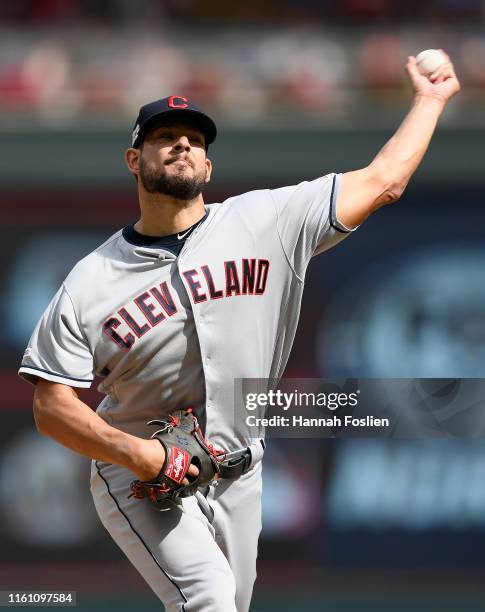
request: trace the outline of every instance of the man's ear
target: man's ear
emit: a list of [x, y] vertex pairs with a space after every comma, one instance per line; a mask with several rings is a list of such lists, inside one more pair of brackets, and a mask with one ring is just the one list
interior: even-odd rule
[[210, 181], [212, 170], [212, 163], [210, 159], [206, 158], [205, 162], [206, 166], [206, 177], [205, 182], [207, 183], [211, 182]]
[[140, 149], [128, 148], [125, 152], [124, 158], [127, 166], [130, 172], [135, 175], [139, 175], [139, 162], [141, 151]]

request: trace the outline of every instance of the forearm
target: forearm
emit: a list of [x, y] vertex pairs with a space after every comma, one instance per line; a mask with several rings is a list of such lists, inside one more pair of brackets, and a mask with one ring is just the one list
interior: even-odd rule
[[416, 95], [411, 109], [394, 135], [379, 152], [371, 164], [375, 172], [386, 177], [389, 184], [389, 191], [395, 191], [399, 196], [422, 160], [430, 142], [440, 116], [444, 108], [444, 101], [438, 97], [427, 95]]
[[139, 469], [139, 450], [141, 439], [111, 427], [86, 404], [80, 400], [72, 389], [59, 385], [58, 389], [51, 390], [47, 397], [37, 390], [34, 399], [34, 412], [38, 430], [43, 434], [53, 438], [58, 442], [76, 452], [93, 459], [121, 465], [133, 471]]
[[460, 85], [448, 56], [443, 53], [444, 63], [431, 75], [425, 76], [419, 72], [415, 57], [409, 56], [406, 68], [414, 93], [413, 106], [394, 135], [379, 152], [372, 162], [364, 168], [345, 173], [342, 178], [336, 204], [338, 219], [346, 226], [350, 228], [360, 225], [369, 215], [382, 206], [393, 202], [399, 199], [426, 152], [440, 116], [446, 104], [460, 89]]

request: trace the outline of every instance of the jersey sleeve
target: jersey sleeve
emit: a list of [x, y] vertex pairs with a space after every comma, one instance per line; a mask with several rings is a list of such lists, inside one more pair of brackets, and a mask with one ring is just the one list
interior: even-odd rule
[[19, 375], [35, 385], [39, 377], [50, 381], [64, 384], [75, 387], [90, 387], [94, 378], [94, 360], [86, 339], [79, 325], [71, 298], [63, 284], [48, 306], [35, 328], [23, 357], [19, 371]]
[[310, 181], [305, 181], [296, 185], [270, 190], [271, 196], [275, 205], [277, 214], [277, 227], [280, 240], [286, 256], [295, 273], [299, 275], [303, 275], [312, 256], [317, 255], [337, 244], [357, 228], [349, 229], [339, 222], [336, 213], [336, 203], [342, 175], [333, 173]]

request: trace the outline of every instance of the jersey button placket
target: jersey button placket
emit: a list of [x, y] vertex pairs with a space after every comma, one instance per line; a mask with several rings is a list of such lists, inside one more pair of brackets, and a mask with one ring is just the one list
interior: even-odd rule
[[195, 267], [187, 263], [179, 256], [177, 263], [179, 275], [182, 280], [183, 285], [191, 305], [194, 319], [194, 323], [199, 342], [203, 370], [205, 382], [206, 396], [206, 405], [207, 419], [209, 422], [209, 410], [212, 406], [213, 399], [211, 391], [211, 372], [212, 368], [209, 364], [210, 358], [210, 350], [206, 350], [206, 337], [203, 335], [206, 330], [206, 323], [204, 323], [205, 316], [202, 309], [204, 304], [199, 304], [195, 303], [190, 289], [187, 285], [187, 281], [181, 270]]

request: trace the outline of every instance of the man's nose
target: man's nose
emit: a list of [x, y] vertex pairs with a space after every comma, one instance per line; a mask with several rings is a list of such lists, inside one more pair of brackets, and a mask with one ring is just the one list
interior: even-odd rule
[[189, 140], [186, 136], [182, 135], [176, 140], [176, 141], [173, 148], [178, 151], [185, 150], [187, 151], [191, 149]]

